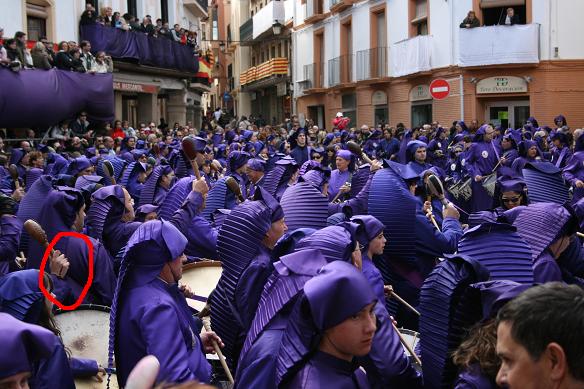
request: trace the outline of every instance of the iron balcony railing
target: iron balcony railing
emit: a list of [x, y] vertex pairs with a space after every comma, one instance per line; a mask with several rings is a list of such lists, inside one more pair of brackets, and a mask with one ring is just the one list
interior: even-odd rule
[[341, 84], [353, 82], [354, 78], [352, 73], [353, 55], [344, 55], [332, 59], [328, 61], [328, 76], [329, 86], [335, 86]]
[[388, 56], [389, 51], [387, 47], [378, 47], [370, 49], [356, 52], [356, 65], [357, 79], [358, 81], [371, 79], [389, 77]]

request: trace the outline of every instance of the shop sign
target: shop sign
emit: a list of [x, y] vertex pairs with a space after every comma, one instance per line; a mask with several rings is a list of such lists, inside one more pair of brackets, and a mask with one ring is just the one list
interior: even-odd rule
[[373, 93], [372, 98], [372, 105], [386, 105], [387, 103], [387, 96], [385, 92], [381, 91], [377, 91]]
[[123, 82], [114, 81], [113, 84], [114, 90], [124, 91], [125, 92], [145, 93], [149, 93], [153, 94], [158, 92], [158, 87], [154, 85], [143, 84]]
[[523, 93], [528, 91], [527, 83], [522, 77], [508, 76], [501, 76], [499, 77], [492, 77], [483, 79], [478, 82], [476, 88], [476, 93], [479, 94], [512, 93]]
[[427, 100], [431, 99], [430, 91], [428, 85], [418, 85], [411, 89], [410, 94], [410, 101], [416, 101]]
[[276, 84], [277, 94], [278, 97], [283, 96], [285, 96], [287, 93], [287, 83], [285, 82], [281, 83]]

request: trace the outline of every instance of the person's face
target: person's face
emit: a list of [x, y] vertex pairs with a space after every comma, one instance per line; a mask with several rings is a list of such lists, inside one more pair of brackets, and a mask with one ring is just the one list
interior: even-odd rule
[[63, 44], [62, 42], [60, 49], [64, 51], [68, 51], [69, 50], [69, 46], [68, 43], [64, 42]]
[[485, 133], [483, 138], [485, 142], [490, 142], [493, 138], [495, 130], [490, 126], [487, 126]]
[[101, 62], [105, 61], [105, 59], [106, 57], [104, 53], [100, 53], [96, 58]]
[[503, 192], [501, 196], [501, 202], [503, 203], [503, 207], [507, 210], [515, 208], [521, 205], [522, 194], [512, 191], [506, 191], [508, 192]]
[[21, 373], [15, 374], [5, 378], [0, 379], [0, 389], [29, 389], [28, 378], [31, 376], [31, 372], [23, 372]]
[[427, 152], [425, 147], [420, 147], [416, 150], [415, 155], [415, 160], [420, 163], [424, 163], [426, 159], [426, 156]]
[[285, 223], [284, 218], [276, 221], [272, 223], [264, 238], [264, 244], [269, 248], [273, 248], [278, 240], [283, 236], [288, 229]]
[[87, 114], [85, 113], [81, 113], [79, 116], [80, 120], [82, 121], [86, 121], [87, 119]]
[[297, 138], [297, 142], [299, 146], [304, 146], [306, 143], [306, 135], [302, 133], [303, 134], [299, 134]]
[[114, 144], [113, 138], [108, 137], [104, 139], [104, 145], [105, 147], [110, 149], [113, 148]]
[[537, 155], [537, 147], [535, 146], [533, 146], [528, 149], [528, 153], [527, 153], [530, 158], [535, 158]]
[[88, 43], [84, 46], [83, 51], [87, 53], [91, 51], [91, 45], [92, 44]]
[[514, 16], [514, 9], [512, 8], [508, 8], [507, 11], [507, 15], [511, 17]]
[[160, 182], [160, 186], [168, 190], [170, 187], [173, 181], [174, 177], [174, 173], [170, 173], [162, 176]]
[[44, 167], [44, 163], [45, 161], [43, 157], [39, 157], [34, 161], [33, 166], [37, 168], [42, 168]]
[[124, 195], [125, 209], [124, 215], [122, 217], [122, 221], [124, 221], [129, 222], [134, 220], [135, 219], [134, 206], [134, 201], [127, 190], [123, 188]]
[[78, 212], [77, 213], [73, 226], [73, 230], [79, 232], [81, 232], [83, 229], [84, 222], [86, 214], [85, 213], [85, 205], [82, 205]]
[[157, 218], [157, 213], [155, 212], [151, 212], [147, 214], [146, 214], [145, 218], [145, 222], [158, 219]]
[[501, 144], [502, 148], [506, 150], [510, 148], [511, 146], [511, 142], [507, 138], [503, 138], [501, 142]]
[[22, 142], [21, 143], [21, 148], [28, 153], [31, 149], [30, 143], [28, 141], [24, 141]]
[[325, 331], [325, 338], [332, 343], [337, 351], [348, 360], [355, 356], [364, 356], [368, 354], [371, 348], [372, 340], [376, 330], [376, 317], [373, 311], [375, 303], [371, 303], [354, 315], [348, 318], [339, 324]]
[[321, 155], [319, 153], [315, 153], [312, 155], [312, 159], [318, 162], [322, 163], [322, 159], [323, 159]]
[[349, 165], [349, 161], [345, 160], [344, 158], [338, 157], [336, 159], [336, 165], [339, 170], [344, 171], [348, 169]]
[[187, 259], [183, 252], [183, 254], [182, 255], [170, 262], [167, 262], [175, 282], [178, 282], [182, 277], [182, 268], [184, 263], [186, 263]]
[[369, 243], [368, 251], [373, 255], [381, 255], [383, 252], [386, 243], [386, 239], [383, 233], [381, 233], [373, 239]]
[[534, 361], [525, 348], [514, 340], [511, 333], [511, 325], [507, 322], [501, 322], [497, 329], [497, 337], [496, 352], [501, 360], [501, 366], [497, 374], [496, 381], [499, 386], [511, 389], [527, 388], [534, 389], [554, 387], [550, 379], [549, 368], [545, 362], [545, 358], [540, 358], [539, 361]]
[[132, 148], [135, 147], [136, 143], [136, 139], [132, 137], [133, 138], [129, 138], [128, 142], [127, 140], [127, 145]]

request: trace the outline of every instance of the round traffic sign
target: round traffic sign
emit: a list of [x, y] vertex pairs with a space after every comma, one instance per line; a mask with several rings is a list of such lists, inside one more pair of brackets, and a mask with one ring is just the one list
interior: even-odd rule
[[448, 82], [446, 80], [442, 79], [435, 79], [430, 85], [430, 93], [433, 98], [438, 100], [446, 98], [449, 95], [450, 91], [450, 86]]

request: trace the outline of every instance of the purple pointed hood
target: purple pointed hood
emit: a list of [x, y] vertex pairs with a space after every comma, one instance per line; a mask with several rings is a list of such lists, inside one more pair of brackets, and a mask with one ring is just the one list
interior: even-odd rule
[[21, 270], [7, 274], [0, 278], [0, 312], [8, 313], [19, 320], [32, 324], [38, 324], [45, 302], [45, 298], [39, 287], [39, 270], [33, 269]]
[[296, 251], [299, 251], [310, 248], [319, 250], [328, 262], [339, 261], [350, 262], [352, 253], [355, 250], [357, 242], [357, 231], [359, 227], [356, 223], [345, 222], [335, 226], [330, 226], [317, 231], [311, 235], [301, 240], [296, 247]]
[[263, 201], [266, 206], [270, 209], [271, 213], [271, 222], [273, 223], [278, 221], [284, 218], [284, 212], [280, 204], [277, 200], [261, 187], [258, 187], [254, 194], [254, 201]]
[[36, 361], [46, 358], [49, 358], [52, 354], [58, 341], [55, 335], [50, 331], [40, 326], [24, 323], [17, 319], [6, 313], [0, 313], [0, 346], [2, 350], [0, 357], [0, 365], [2, 368], [0, 371], [0, 380], [23, 372], [33, 372]]
[[36, 168], [32, 168], [27, 171], [26, 176], [26, 182], [25, 191], [29, 191], [31, 187], [38, 178], [42, 175], [43, 175], [43, 169]]
[[91, 167], [91, 163], [87, 157], [83, 156], [82, 156], [72, 160], [69, 164], [66, 174], [73, 176], [75, 176], [84, 170], [90, 167]]
[[[298, 182], [294, 186], [288, 187], [282, 196], [280, 203], [284, 212], [286, 222], [289, 229], [293, 230], [299, 228], [309, 228], [320, 229], [326, 227], [326, 222], [328, 215], [328, 199], [317, 189], [313, 185], [306, 182]], [[316, 174], [317, 170], [313, 170], [306, 173], [305, 175], [312, 173]]]
[[373, 216], [367, 215], [358, 215], [351, 218], [351, 222], [357, 223], [362, 226], [357, 233], [358, 240], [361, 245], [368, 248], [369, 243], [384, 231], [384, 225], [378, 219]]
[[140, 193], [140, 197], [139, 206], [146, 204], [153, 204], [154, 202], [156, 191], [159, 185], [160, 178], [164, 175], [169, 174], [173, 172], [172, 168], [168, 165], [160, 165], [156, 166], [148, 177]]
[[88, 235], [96, 239], [103, 241], [103, 232], [105, 224], [110, 220], [119, 220], [123, 214], [125, 209], [125, 197], [123, 189], [120, 185], [113, 185], [101, 188], [94, 192], [92, 196], [92, 203], [91, 207], [87, 213], [86, 222]]

